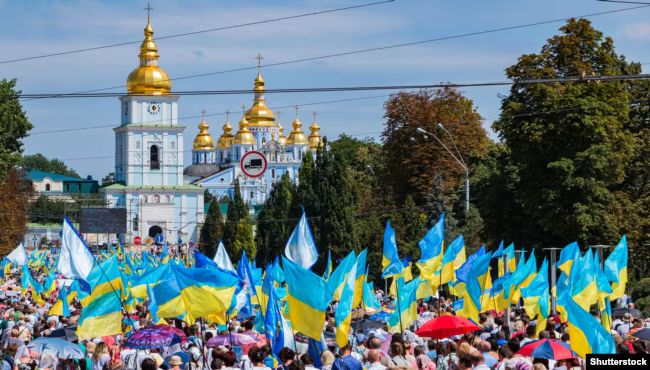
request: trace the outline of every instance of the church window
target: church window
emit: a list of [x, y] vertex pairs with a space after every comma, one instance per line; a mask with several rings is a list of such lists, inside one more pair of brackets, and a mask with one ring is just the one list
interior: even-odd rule
[[49, 184], [45, 184], [45, 191], [50, 191], [51, 189], [51, 185]]
[[170, 148], [171, 150], [175, 150], [176, 148], [176, 146], [175, 141], [171, 141], [170, 144]]
[[223, 183], [225, 180], [224, 178], [221, 178], [220, 181], [221, 182]]
[[254, 193], [253, 195], [253, 191], [250, 191], [250, 199], [253, 199]]
[[166, 202], [168, 203], [172, 203], [172, 199], [171, 196], [167, 195], [166, 198]]
[[266, 139], [264, 136], [262, 139], [262, 145], [265, 145], [266, 143]]
[[273, 169], [271, 171], [271, 177], [272, 179], [276, 177], [276, 171], [277, 170]]
[[70, 190], [69, 184], [65, 184], [65, 191], [67, 192], [71, 191]]
[[159, 154], [159, 150], [157, 145], [152, 145], [150, 149], [150, 169], [160, 169]]
[[138, 225], [139, 223], [138, 216], [136, 215], [133, 220], [133, 231], [138, 231]]
[[159, 203], [160, 201], [160, 196], [157, 194], [155, 194], [153, 198], [153, 203]]
[[135, 148], [137, 149], [141, 149], [141, 145], [139, 140], [136, 140], [135, 144]]
[[222, 163], [223, 161], [223, 152], [219, 152], [219, 162]]
[[239, 148], [236, 148], [235, 153], [236, 151], [236, 160], [239, 160], [240, 155], [240, 151]]
[[299, 150], [298, 153], [298, 159], [301, 160], [302, 158], [302, 151]]
[[77, 184], [77, 189], [80, 193], [81, 191], [81, 184]]

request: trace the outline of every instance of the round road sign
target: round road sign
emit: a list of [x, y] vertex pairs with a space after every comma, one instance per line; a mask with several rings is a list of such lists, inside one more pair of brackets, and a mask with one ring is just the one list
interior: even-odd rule
[[146, 237], [144, 241], [146, 245], [150, 246], [153, 242], [153, 240], [150, 236]]
[[261, 153], [257, 151], [251, 151], [243, 155], [240, 162], [240, 167], [243, 173], [247, 176], [253, 178], [259, 177], [263, 175], [267, 168], [267, 160], [265, 156]]
[[133, 241], [135, 245], [140, 245], [142, 241], [141, 237], [139, 236], [135, 236], [137, 237], [134, 237]]
[[160, 244], [163, 243], [164, 239], [163, 235], [161, 234], [157, 234], [155, 238], [155, 242]]

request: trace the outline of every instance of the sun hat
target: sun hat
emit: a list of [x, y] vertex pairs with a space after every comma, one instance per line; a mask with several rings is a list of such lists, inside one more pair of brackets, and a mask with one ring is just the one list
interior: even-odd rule
[[180, 366], [182, 365], [182, 361], [180, 357], [178, 356], [172, 356], [169, 363], [170, 363], [171, 366]]

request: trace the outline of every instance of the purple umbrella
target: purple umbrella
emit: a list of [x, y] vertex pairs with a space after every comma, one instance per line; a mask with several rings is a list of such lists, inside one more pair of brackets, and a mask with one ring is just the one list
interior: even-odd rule
[[173, 331], [167, 330], [163, 330], [159, 328], [148, 328], [134, 332], [128, 337], [124, 345], [126, 347], [141, 349], [146, 349], [167, 347], [179, 343], [183, 343], [183, 338]]
[[240, 346], [257, 343], [257, 341], [248, 335], [243, 334], [231, 333], [233, 334], [228, 334], [216, 336], [209, 339], [206, 345], [209, 349], [210, 348], [227, 345]]

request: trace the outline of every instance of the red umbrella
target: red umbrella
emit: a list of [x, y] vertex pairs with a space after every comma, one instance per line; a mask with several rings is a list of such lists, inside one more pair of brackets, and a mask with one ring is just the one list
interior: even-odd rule
[[540, 339], [527, 343], [516, 353], [525, 356], [535, 358], [549, 359], [558, 361], [565, 359], [576, 358], [577, 354], [571, 350], [569, 344], [555, 339]]
[[422, 337], [426, 337], [440, 339], [463, 334], [479, 330], [481, 330], [481, 328], [467, 319], [462, 317], [450, 315], [444, 315], [446, 316], [441, 316], [428, 321], [417, 330], [415, 334]]

